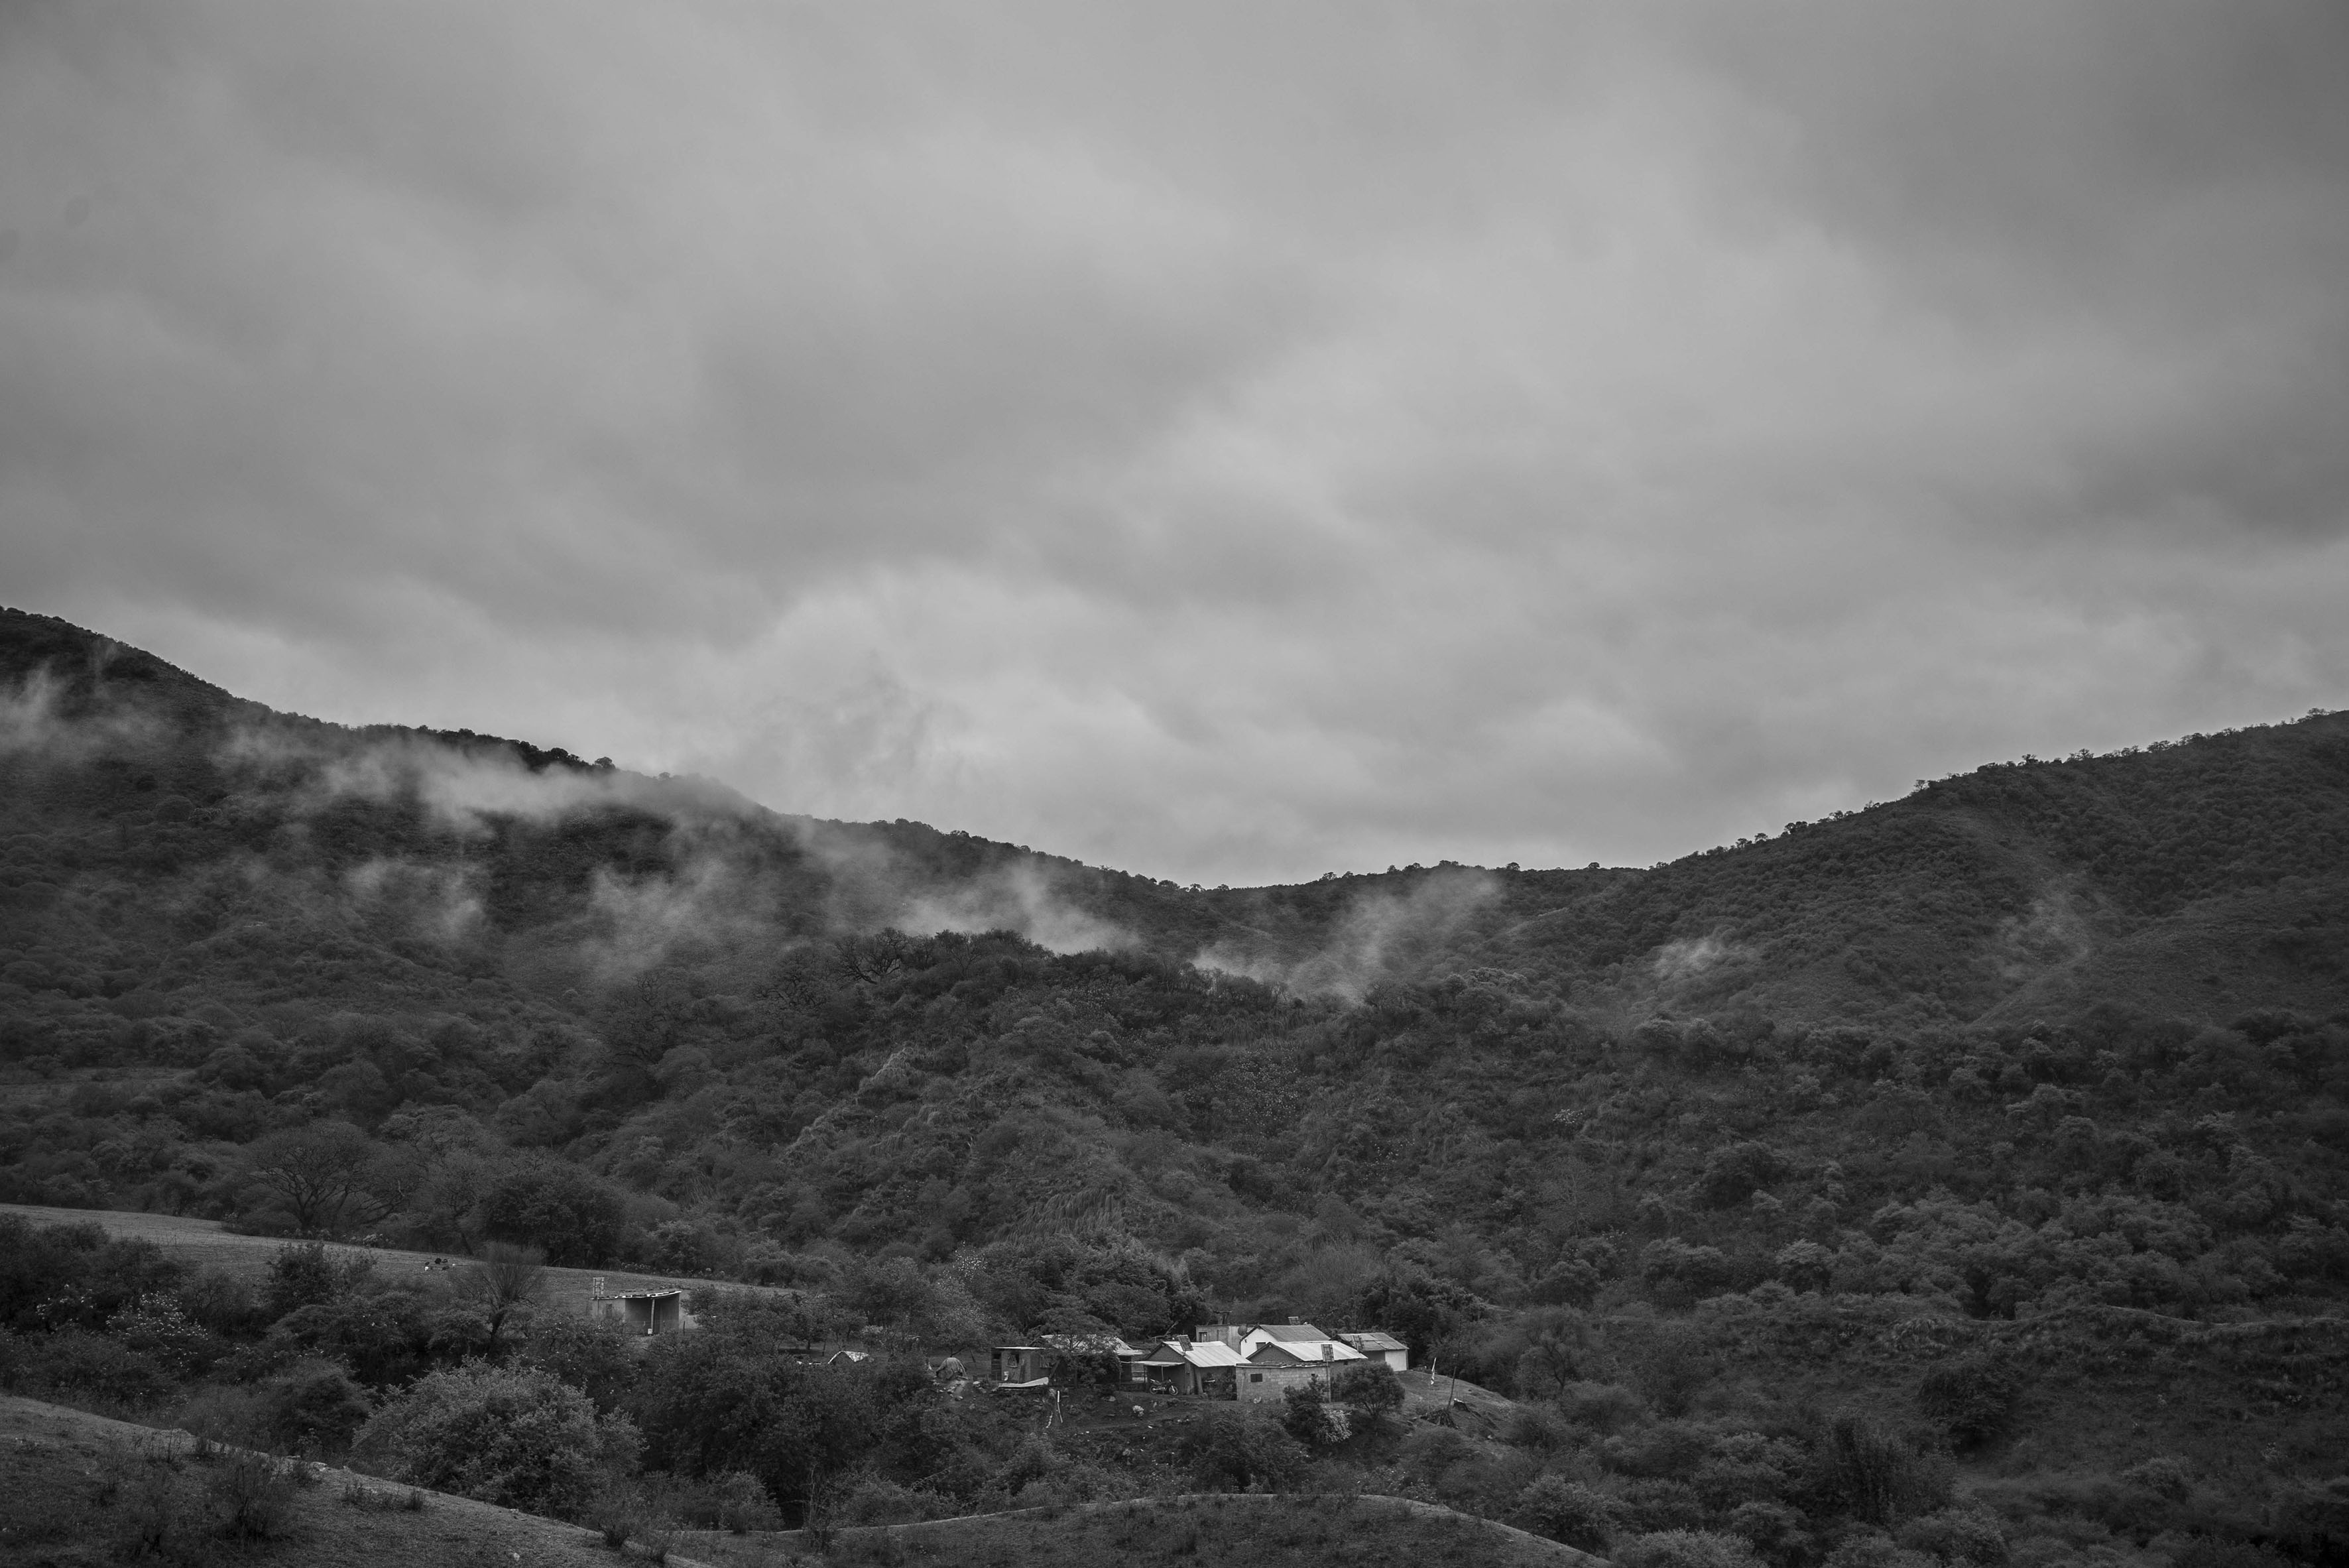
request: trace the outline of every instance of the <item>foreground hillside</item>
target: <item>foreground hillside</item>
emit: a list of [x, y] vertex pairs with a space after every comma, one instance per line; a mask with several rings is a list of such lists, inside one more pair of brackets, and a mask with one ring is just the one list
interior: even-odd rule
[[[167, 1431], [17, 1397], [0, 1395], [0, 1451], [6, 1452], [5, 1484], [0, 1486], [0, 1568], [97, 1568], [140, 1559], [184, 1564], [227, 1561], [284, 1564], [285, 1568], [411, 1568], [418, 1563], [482, 1564], [524, 1563], [534, 1568], [606, 1568], [624, 1561], [589, 1530], [470, 1499], [398, 1486], [346, 1470], [274, 1464], [260, 1455], [199, 1446], [185, 1432]], [[681, 1553], [668, 1560], [678, 1568], [695, 1568]]]
[[[72, 1568], [146, 1558], [178, 1563], [224, 1557], [298, 1568], [372, 1568], [378, 1564], [524, 1563], [534, 1568], [605, 1568], [647, 1558], [642, 1542], [617, 1552], [595, 1530], [446, 1493], [398, 1485], [361, 1471], [307, 1463], [271, 1465], [260, 1456], [198, 1445], [186, 1432], [166, 1431], [21, 1398], [0, 1396], [0, 1446], [9, 1454], [8, 1486], [0, 1489], [0, 1568]], [[823, 1551], [799, 1532], [668, 1531], [655, 1538], [673, 1568], [759, 1568], [792, 1562], [841, 1565], [931, 1563], [960, 1568], [1139, 1568], [1178, 1562], [1310, 1567], [1468, 1564], [1495, 1568], [1570, 1568], [1600, 1561], [1556, 1542], [1425, 1503], [1350, 1494], [1304, 1496], [1206, 1494], [1020, 1510], [954, 1521], [839, 1528]]]

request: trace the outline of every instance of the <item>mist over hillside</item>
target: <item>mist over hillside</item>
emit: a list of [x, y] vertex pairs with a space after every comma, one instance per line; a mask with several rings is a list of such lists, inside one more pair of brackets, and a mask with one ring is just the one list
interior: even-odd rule
[[[399, 934], [409, 963], [536, 977], [531, 986], [627, 978], [676, 949], [748, 955], [831, 934], [1010, 931], [1052, 952], [1141, 951], [1304, 995], [1359, 1000], [1377, 983], [1477, 967], [1623, 1019], [1674, 1008], [1944, 1021], [2081, 1007], [2106, 998], [2214, 1019], [2264, 1003], [2330, 1010], [2348, 1000], [2349, 714], [2092, 758], [1990, 765], [1884, 804], [1645, 870], [1519, 871], [1439, 864], [1266, 888], [1192, 889], [908, 821], [845, 824], [771, 811], [709, 780], [647, 777], [516, 740], [402, 727], [348, 728], [274, 713], [92, 633], [11, 611], [0, 622], [0, 740], [18, 784], [11, 811], [22, 821], [144, 840], [127, 869], [145, 892], [170, 882], [166, 903], [244, 899]], [[77, 909], [75, 868], [30, 878]]]
[[[1738, 1536], [1774, 1568], [1816, 1568], [1898, 1526], [1949, 1568], [1981, 1531], [2119, 1551], [2254, 1550], [2338, 1561], [2328, 1481], [2349, 1441], [2340, 1420], [2349, 1228], [2349, 716], [2329, 715], [2099, 757], [1991, 765], [1876, 806], [1651, 868], [1412, 867], [1264, 888], [1191, 889], [912, 822], [841, 823], [772, 812], [709, 780], [643, 776], [515, 739], [388, 727], [352, 728], [274, 713], [91, 632], [9, 611], [0, 626], [0, 1202], [191, 1213], [272, 1235], [369, 1236], [426, 1249], [535, 1246], [554, 1260], [786, 1286], [786, 1315], [744, 1319], [711, 1341], [755, 1359], [761, 1336], [888, 1335], [935, 1352], [1058, 1334], [1147, 1338], [1216, 1319], [1381, 1326], [1532, 1409], [1510, 1439], [1466, 1449], [1305, 1422], [1284, 1465], [1383, 1466], [1381, 1486], [1495, 1517], [1543, 1518], [1588, 1545], [1690, 1528]], [[387, 1400], [425, 1370], [480, 1352], [409, 1287], [352, 1285], [269, 1326], [253, 1368], [325, 1357]], [[993, 1428], [967, 1434], [955, 1478], [884, 1435], [858, 1451], [905, 1517], [1001, 1504], [1051, 1465]], [[34, 1293], [8, 1377], [69, 1394], [88, 1373]], [[1918, 1469], [1913, 1501], [1878, 1506], [1838, 1480], [1840, 1444], [1867, 1442]], [[1102, 1448], [1069, 1497], [1128, 1495], [1159, 1462]], [[756, 1466], [690, 1446], [681, 1426], [647, 1452], [668, 1474]], [[1951, 1456], [1986, 1467], [1967, 1514], [1948, 1490]], [[2033, 1477], [2104, 1477], [2050, 1503]]]

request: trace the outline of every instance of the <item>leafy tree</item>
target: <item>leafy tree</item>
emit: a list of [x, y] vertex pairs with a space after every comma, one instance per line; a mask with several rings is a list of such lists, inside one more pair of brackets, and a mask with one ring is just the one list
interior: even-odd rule
[[359, 1289], [371, 1276], [375, 1260], [365, 1253], [330, 1249], [323, 1242], [312, 1242], [284, 1244], [275, 1251], [269, 1264], [264, 1289], [264, 1308], [272, 1318], [279, 1318], [304, 1306], [331, 1303]]
[[1327, 1449], [1343, 1442], [1350, 1434], [1350, 1418], [1343, 1407], [1331, 1404], [1319, 1382], [1292, 1386], [1283, 1390], [1283, 1408], [1279, 1418], [1281, 1429], [1309, 1450]]
[[543, 1368], [562, 1382], [586, 1393], [602, 1414], [620, 1409], [634, 1382], [639, 1366], [636, 1339], [618, 1325], [605, 1319], [559, 1314], [533, 1318], [520, 1355], [524, 1362]]
[[460, 1286], [463, 1297], [481, 1314], [487, 1331], [485, 1352], [493, 1360], [500, 1352], [503, 1332], [518, 1312], [525, 1314], [543, 1293], [544, 1253], [536, 1248], [495, 1242], [486, 1244], [480, 1258], [461, 1274]]
[[1284, 1490], [1302, 1475], [1309, 1458], [1306, 1448], [1278, 1424], [1237, 1412], [1224, 1412], [1207, 1417], [1199, 1434], [1187, 1442], [1197, 1484], [1209, 1491]]
[[1380, 1359], [1345, 1366], [1331, 1377], [1330, 1398], [1362, 1417], [1387, 1416], [1401, 1410], [1406, 1397], [1400, 1379], [1392, 1368]]
[[260, 1385], [260, 1412], [269, 1447], [307, 1453], [336, 1452], [346, 1447], [372, 1414], [373, 1405], [365, 1388], [339, 1363], [320, 1359], [304, 1360], [272, 1375]]
[[512, 1244], [542, 1248], [548, 1262], [565, 1266], [593, 1266], [616, 1253], [622, 1238], [625, 1207], [618, 1192], [579, 1167], [546, 1160], [535, 1160], [514, 1166], [500, 1176], [480, 1203], [485, 1234]]

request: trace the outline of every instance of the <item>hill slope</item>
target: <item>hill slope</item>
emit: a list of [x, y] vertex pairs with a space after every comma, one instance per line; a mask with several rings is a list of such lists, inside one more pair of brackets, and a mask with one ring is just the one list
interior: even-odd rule
[[[288, 1490], [267, 1538], [212, 1540], [223, 1509], [204, 1497], [231, 1462], [216, 1449], [199, 1456], [187, 1432], [168, 1432], [22, 1398], [0, 1394], [0, 1440], [9, 1454], [7, 1484], [0, 1487], [0, 1568], [83, 1568], [150, 1556], [167, 1562], [254, 1561], [309, 1568], [402, 1568], [419, 1563], [533, 1564], [534, 1568], [605, 1568], [628, 1560], [606, 1548], [593, 1531], [473, 1500], [397, 1486], [346, 1470], [304, 1466], [304, 1482]], [[680, 1568], [698, 1568], [680, 1553], [667, 1560]]]
[[[1194, 892], [909, 823], [844, 825], [778, 816], [706, 782], [641, 778], [523, 743], [280, 717], [76, 628], [11, 614], [0, 627], [0, 1202], [152, 1211], [447, 1251], [522, 1241], [565, 1264], [789, 1286], [748, 1317], [772, 1338], [856, 1335], [978, 1354], [1006, 1335], [1176, 1332], [1208, 1319], [1380, 1325], [1525, 1408], [1489, 1435], [1420, 1429], [1312, 1461], [1491, 1517], [1532, 1517], [1529, 1486], [1574, 1487], [1593, 1538], [1686, 1527], [1745, 1532], [1775, 1568], [1805, 1568], [1872, 1525], [1845, 1414], [1869, 1411], [1930, 1449], [1961, 1444], [2016, 1533], [2176, 1568], [2187, 1537], [2271, 1541], [2310, 1561], [2336, 1561], [2342, 1306], [2349, 1301], [2349, 1016], [2342, 951], [2345, 721], [2336, 715], [2109, 757], [1991, 767], [1863, 811], [1649, 870], [1514, 871], [1442, 866], [1284, 887]], [[0, 1271], [13, 1354], [34, 1386], [69, 1389], [125, 1348], [170, 1262], [89, 1235], [11, 1233], [32, 1264]], [[1177, 1460], [997, 1425], [946, 1465], [918, 1423], [859, 1439], [903, 1518], [1005, 1505], [1032, 1483], [1078, 1501], [1156, 1488]], [[454, 1355], [425, 1295], [395, 1277], [257, 1323], [229, 1279], [178, 1278], [248, 1355], [338, 1357], [384, 1387]], [[699, 1395], [647, 1459], [704, 1481], [763, 1450], [700, 1451]], [[663, 1390], [716, 1336], [683, 1336], [628, 1397], [648, 1424], [685, 1407]], [[1919, 1517], [1901, 1540], [1949, 1562], [1970, 1523]], [[871, 1375], [944, 1408], [910, 1358]], [[795, 1470], [773, 1466], [766, 1484], [790, 1510]]]

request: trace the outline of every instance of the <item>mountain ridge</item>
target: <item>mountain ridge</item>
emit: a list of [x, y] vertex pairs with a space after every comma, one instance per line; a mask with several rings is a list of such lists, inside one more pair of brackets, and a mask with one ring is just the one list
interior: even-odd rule
[[[2264, 998], [2323, 1012], [2349, 1002], [2349, 928], [2325, 911], [2349, 892], [2349, 715], [2332, 714], [2093, 757], [1996, 764], [1926, 783], [1907, 797], [1645, 868], [1526, 871], [1443, 864], [1250, 888], [1196, 890], [915, 821], [843, 823], [771, 810], [715, 781], [639, 775], [523, 740], [396, 726], [349, 727], [274, 712], [143, 652], [58, 620], [0, 611], [0, 684], [15, 687], [9, 724], [21, 757], [51, 731], [126, 745], [140, 727], [237, 757], [207, 782], [212, 793], [305, 788], [330, 816], [357, 795], [381, 805], [404, 788], [423, 800], [406, 826], [454, 827], [423, 847], [444, 863], [490, 863], [489, 907], [520, 913], [533, 898], [498, 871], [500, 823], [601, 823], [604, 844], [574, 847], [624, 867], [647, 830], [700, 838], [703, 857], [730, 821], [737, 852], [816, 865], [773, 913], [783, 932], [1010, 929], [1059, 951], [1119, 944], [1309, 993], [1358, 997], [1379, 980], [1491, 967], [1599, 1008], [1744, 1007], [1829, 1016], [1960, 1020], [2091, 1005], [2104, 990], [2153, 986], [2165, 1010], [2215, 1018]], [[270, 779], [267, 752], [311, 751], [309, 770]]]

